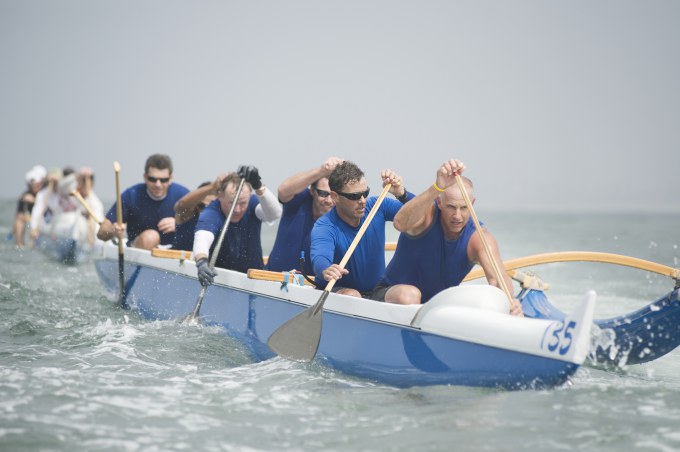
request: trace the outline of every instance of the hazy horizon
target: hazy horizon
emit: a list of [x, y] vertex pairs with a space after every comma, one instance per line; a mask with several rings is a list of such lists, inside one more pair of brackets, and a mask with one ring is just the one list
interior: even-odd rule
[[450, 157], [466, 162], [466, 175], [474, 180], [478, 210], [496, 211], [680, 212], [674, 181], [680, 164], [680, 133], [676, 124], [680, 114], [680, 1], [481, 2], [477, 1], [260, 2], [96, 1], [0, 0], [0, 142], [3, 164], [0, 170], [0, 198], [17, 198], [25, 187], [24, 173], [32, 167], [92, 166], [96, 174], [96, 189], [103, 200], [114, 199], [113, 160], [120, 161], [122, 188], [141, 181], [144, 162], [150, 153], [167, 153], [174, 159], [175, 181], [191, 188], [241, 164], [257, 165], [265, 182], [273, 191], [286, 177], [322, 163], [325, 158], [333, 155], [353, 160], [365, 171], [369, 185], [377, 194], [380, 170], [388, 167], [401, 175], [408, 190], [418, 193], [432, 183], [437, 166]]

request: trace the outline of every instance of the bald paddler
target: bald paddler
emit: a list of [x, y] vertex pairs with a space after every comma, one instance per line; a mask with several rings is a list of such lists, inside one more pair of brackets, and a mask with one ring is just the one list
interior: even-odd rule
[[[497, 279], [491, 262], [487, 255], [464, 198], [456, 182], [455, 175], [463, 172], [465, 166], [460, 160], [450, 159], [438, 167], [434, 183], [404, 206], [394, 218], [394, 227], [401, 232], [395, 253], [387, 268], [379, 287], [390, 287], [404, 284], [413, 285], [419, 289], [421, 301], [426, 302], [435, 294], [447, 288], [459, 285], [475, 264], [481, 264], [489, 284], [501, 288], [500, 283]], [[497, 263], [502, 262], [496, 240], [484, 226], [483, 234]], [[474, 205], [473, 183], [468, 179], [461, 176], [470, 199]], [[523, 316], [519, 300], [513, 299], [510, 314]], [[503, 271], [507, 287], [512, 287], [512, 279]]]

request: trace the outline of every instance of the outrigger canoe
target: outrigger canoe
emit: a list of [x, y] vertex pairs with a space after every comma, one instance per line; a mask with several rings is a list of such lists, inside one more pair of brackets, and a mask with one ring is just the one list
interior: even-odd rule
[[46, 227], [47, 232], [39, 235], [34, 244], [34, 248], [41, 251], [54, 260], [60, 263], [71, 265], [80, 264], [87, 260], [92, 253], [97, 243], [101, 246], [101, 242], [95, 242], [95, 244], [90, 244], [89, 239], [89, 225], [87, 219], [78, 211], [59, 213]]
[[[521, 301], [526, 317], [559, 320], [565, 318], [566, 314], [551, 303], [545, 292], [549, 287], [535, 273], [525, 273], [515, 270], [526, 267], [559, 262], [593, 262], [625, 266], [659, 274], [670, 278], [674, 285], [673, 289], [656, 300], [635, 311], [612, 318], [594, 320], [597, 330], [589, 358], [594, 364], [609, 367], [622, 367], [626, 365], [642, 364], [659, 358], [672, 351], [680, 345], [680, 270], [654, 262], [623, 255], [599, 252], [579, 251], [563, 251], [565, 252], [546, 253], [514, 259], [504, 262], [504, 267], [522, 287], [517, 297]], [[474, 279], [484, 274], [478, 270], [474, 270], [467, 279]]]
[[[439, 294], [425, 305], [401, 306], [354, 298], [330, 293], [324, 307], [324, 324], [316, 360], [343, 373], [399, 387], [430, 385], [460, 385], [518, 389], [555, 387], [568, 381], [588, 356], [595, 299], [594, 291], [586, 293], [583, 302], [574, 312], [560, 320], [521, 318], [508, 315], [508, 303], [503, 292], [491, 286], [470, 285], [449, 289]], [[316, 303], [321, 291], [302, 284], [279, 282], [248, 278], [245, 274], [218, 268], [214, 284], [209, 286], [203, 299], [200, 313], [202, 324], [222, 326], [227, 334], [242, 341], [254, 361], [268, 360], [276, 356], [267, 346], [268, 337], [284, 322]], [[194, 262], [188, 258], [168, 259], [154, 257], [149, 251], [126, 248], [124, 255], [125, 306], [138, 311], [149, 320], [181, 319], [191, 312], [200, 291]], [[112, 296], [119, 292], [118, 252], [116, 247], [107, 243], [94, 263], [102, 284]]]

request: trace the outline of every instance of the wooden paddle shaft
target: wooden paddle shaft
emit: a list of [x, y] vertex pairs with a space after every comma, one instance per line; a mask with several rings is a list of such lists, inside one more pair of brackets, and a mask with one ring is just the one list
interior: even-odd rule
[[356, 248], [366, 229], [367, 229], [386, 195], [389, 191], [392, 185], [388, 183], [384, 187], [382, 191], [357, 234], [350, 245], [339, 265], [342, 269], [345, 266], [353, 253], [354, 249]]
[[213, 254], [210, 258], [209, 264], [211, 268], [214, 268], [220, 250], [235, 208], [238, 202], [243, 186], [245, 182], [245, 178], [241, 178], [241, 179], [231, 206], [222, 228], [216, 244], [213, 250]]
[[[664, 275], [676, 280], [680, 279], [680, 269], [673, 268], [668, 266], [645, 260], [628, 256], [603, 252], [575, 251], [565, 251], [540, 254], [512, 259], [503, 263], [505, 269], [509, 270], [536, 265], [561, 262], [591, 262], [608, 263], [635, 268]], [[466, 276], [465, 281], [476, 279], [484, 276], [482, 269], [475, 269]]]
[[[282, 357], [298, 361], [309, 361], [313, 359], [317, 352], [321, 336], [323, 306], [337, 280], [331, 279], [316, 303], [289, 320], [275, 330], [270, 336], [267, 342], [270, 348]], [[343, 269], [363, 235], [366, 229], [371, 222], [392, 184], [387, 184], [378, 198], [344, 256], [339, 265]]]
[[[116, 221], [119, 226], [122, 226], [123, 223], [122, 218], [122, 204], [120, 184], [120, 176], [119, 178], [120, 170], [120, 165], [116, 160], [114, 163], [115, 180], [116, 188], [116, 213], [117, 217]], [[123, 245], [122, 240], [118, 240], [119, 254], [123, 254]]]
[[71, 191], [71, 195], [75, 197], [81, 204], [86, 210], [90, 216], [96, 223], [101, 224], [102, 220], [98, 218], [97, 214], [93, 212], [91, 208], [84, 198], [82, 196], [77, 190]]
[[[339, 265], [342, 270], [345, 266], [346, 265], [366, 230], [371, 222], [382, 202], [392, 185], [388, 183], [384, 187], [380, 195], [376, 201], [363, 224], [354, 238]], [[331, 279], [324, 290], [330, 291], [337, 280]]]
[[[125, 301], [125, 289], [124, 266], [124, 250], [123, 239], [119, 237], [118, 240], [118, 253], [119, 275], [119, 303], [122, 305]], [[120, 179], [119, 175], [120, 171], [120, 164], [116, 161], [114, 161], [114, 166], [116, 190], [116, 206], [117, 222], [119, 226], [122, 226], [122, 203], [120, 185]]]
[[513, 297], [508, 288], [503, 274], [502, 274], [494, 256], [487, 242], [483, 231], [477, 217], [471, 201], [465, 188], [464, 183], [460, 175], [456, 173], [455, 175], [456, 181], [467, 205], [479, 236], [481, 240], [488, 258], [491, 262], [495, 274], [501, 288], [507, 296], [509, 302], [512, 304]]

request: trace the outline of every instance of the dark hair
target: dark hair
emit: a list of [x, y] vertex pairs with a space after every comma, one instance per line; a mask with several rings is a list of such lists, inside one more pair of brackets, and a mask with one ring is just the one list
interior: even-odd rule
[[64, 167], [62, 171], [62, 177], [65, 177], [71, 174], [75, 173], [75, 171], [73, 167], [67, 166], [68, 167]]
[[208, 181], [204, 181], [206, 182], [202, 182], [197, 188], [201, 188], [212, 184], [212, 182]]
[[169, 169], [170, 174], [174, 173], [173, 172], [173, 167], [171, 159], [168, 155], [162, 154], [154, 154], [147, 158], [145, 165], [145, 174], [148, 174], [149, 168], [153, 167], [161, 170], [165, 169]]
[[346, 184], [360, 181], [364, 174], [362, 170], [357, 165], [350, 161], [346, 160], [337, 165], [328, 178], [330, 190], [337, 192], [342, 190], [342, 189]]

